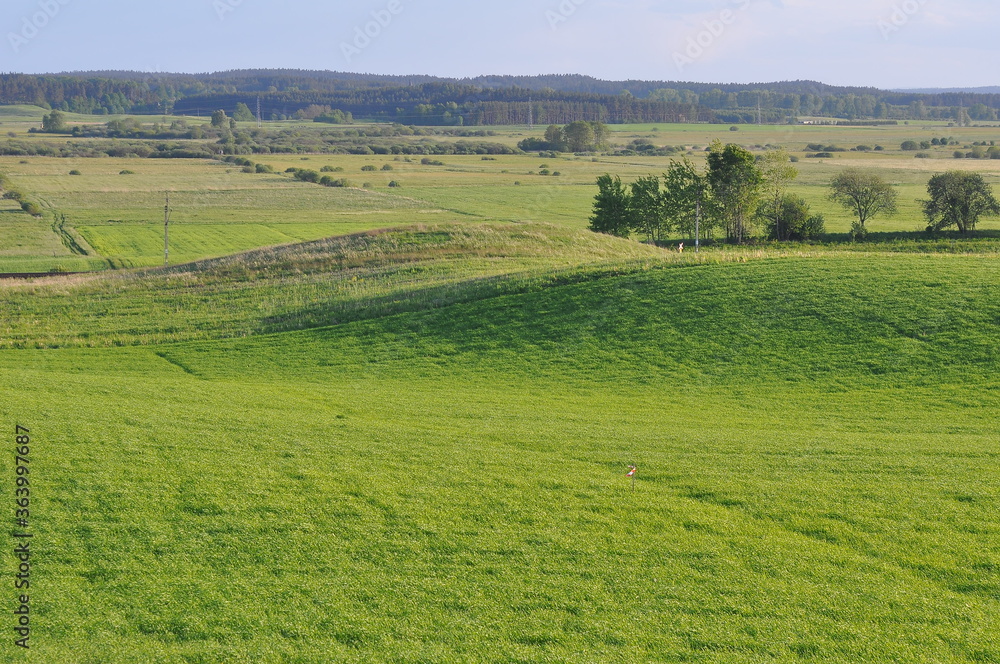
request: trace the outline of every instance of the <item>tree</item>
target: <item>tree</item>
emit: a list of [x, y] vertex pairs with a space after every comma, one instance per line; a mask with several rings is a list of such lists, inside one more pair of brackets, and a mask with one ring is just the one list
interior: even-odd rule
[[994, 196], [991, 186], [985, 181], [981, 174], [959, 171], [951, 171], [931, 177], [927, 188], [931, 200], [921, 201], [929, 223], [927, 231], [938, 231], [955, 225], [962, 234], [973, 232], [980, 216], [1000, 214], [1000, 205]]
[[663, 176], [664, 184], [663, 200], [664, 224], [669, 229], [675, 229], [687, 237], [694, 239], [696, 235], [696, 216], [700, 202], [702, 221], [700, 228], [700, 237], [710, 237], [712, 232], [712, 222], [716, 217], [713, 213], [712, 201], [708, 195], [710, 190], [705, 176], [699, 174], [691, 161], [685, 157], [682, 161], [672, 161]]
[[544, 140], [548, 145], [548, 149], [554, 151], [564, 151], [566, 147], [563, 134], [563, 129], [556, 125], [550, 125], [546, 130], [544, 136]]
[[656, 176], [639, 177], [631, 186], [631, 195], [629, 209], [630, 224], [631, 228], [646, 235], [647, 241], [651, 242], [660, 241], [669, 230], [669, 225], [665, 217], [663, 196], [660, 187], [660, 179]]
[[568, 151], [573, 152], [584, 152], [590, 150], [595, 142], [595, 133], [591, 123], [582, 121], [577, 121], [566, 126], [563, 132], [567, 146]]
[[743, 243], [752, 236], [754, 219], [759, 203], [764, 179], [752, 153], [736, 144], [724, 145], [717, 139], [710, 147], [707, 178], [717, 204], [716, 210], [726, 227], [727, 238], [730, 242]]
[[852, 167], [846, 169], [831, 182], [831, 200], [840, 204], [846, 209], [854, 213], [857, 218], [855, 235], [862, 235], [867, 231], [865, 223], [879, 214], [894, 215], [897, 211], [897, 191], [874, 171]]
[[815, 238], [825, 232], [825, 221], [822, 215], [810, 215], [810, 205], [801, 197], [791, 194], [785, 194], [779, 204], [780, 210], [777, 216], [778, 224], [770, 229], [771, 238], [781, 241], [796, 240], [807, 240]]
[[66, 124], [65, 114], [57, 110], [53, 110], [50, 114], [43, 116], [42, 125], [43, 132], [50, 133], [67, 133], [69, 130]]
[[256, 118], [248, 106], [242, 102], [238, 102], [233, 117], [234, 120], [241, 122], [247, 122], [254, 121]]
[[764, 179], [765, 199], [760, 209], [761, 215], [768, 220], [771, 231], [776, 239], [789, 239], [783, 236], [782, 230], [790, 227], [787, 221], [783, 224], [782, 214], [787, 209], [784, 204], [789, 183], [797, 177], [798, 173], [797, 169], [791, 165], [790, 156], [784, 149], [768, 151], [759, 161], [759, 166]]
[[228, 127], [229, 123], [229, 120], [224, 110], [219, 110], [214, 112], [212, 116], [211, 123], [212, 126], [218, 128]]
[[599, 177], [597, 181], [599, 192], [595, 198], [590, 227], [591, 231], [623, 237], [628, 237], [631, 224], [630, 208], [631, 196], [622, 184], [619, 176], [613, 178], [606, 174]]

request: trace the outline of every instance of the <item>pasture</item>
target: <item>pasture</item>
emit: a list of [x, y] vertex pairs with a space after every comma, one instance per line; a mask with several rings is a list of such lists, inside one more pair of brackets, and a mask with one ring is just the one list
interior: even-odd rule
[[[615, 144], [641, 139], [686, 147], [697, 162], [713, 136], [754, 146], [785, 145], [801, 158], [794, 189], [827, 217], [830, 243], [716, 247], [682, 253], [585, 231], [597, 176], [610, 171], [626, 180], [664, 170], [669, 157], [441, 155], [437, 166], [403, 155], [257, 155], [277, 172], [245, 174], [238, 165], [208, 160], [0, 157], [0, 170], [45, 210], [40, 219], [0, 200], [0, 271], [101, 271], [0, 283], [0, 424], [32, 429], [32, 652], [0, 647], [0, 661], [147, 664], [238, 662], [452, 662], [950, 663], [1000, 662], [1000, 498], [997, 322], [1000, 318], [999, 221], [991, 219], [975, 239], [926, 238], [916, 201], [930, 175], [951, 168], [973, 168], [998, 183], [1000, 160], [954, 160], [943, 147], [924, 160], [895, 149], [806, 159], [806, 144], [885, 143], [943, 135], [983, 142], [995, 128], [661, 126], [615, 126]], [[842, 242], [850, 220], [826, 199], [825, 184], [845, 165], [874, 165], [901, 188], [901, 215], [871, 223], [878, 242]], [[323, 169], [358, 186], [336, 189], [297, 181], [285, 169]], [[163, 194], [171, 191], [171, 267], [162, 268]], [[31, 108], [0, 109], [0, 128], [26, 132]], [[496, 140], [515, 142], [544, 128], [498, 128]], [[12, 580], [17, 560], [0, 556], [0, 573]], [[634, 486], [624, 475], [630, 463], [639, 466]]]
[[[24, 328], [25, 348], [0, 351], [0, 418], [32, 427], [37, 440], [39, 567], [37, 661], [116, 662], [247, 661], [760, 662], [990, 662], [999, 658], [996, 367], [995, 330], [1000, 287], [992, 256], [901, 254], [736, 255], [706, 263], [611, 238], [594, 243], [553, 226], [464, 233], [460, 227], [426, 227], [357, 244], [342, 269], [331, 265], [345, 249], [283, 250], [136, 275], [131, 285], [111, 274], [11, 286], [22, 319], [61, 319], [63, 334], [114, 348], [32, 348], [30, 333], [49, 346], [47, 332]], [[193, 314], [194, 341], [170, 341], [170, 325], [184, 325], [185, 287], [205, 281], [187, 300], [260, 301], [250, 290], [279, 292], [306, 263], [339, 282], [382, 284], [341, 296], [338, 312], [281, 333], [256, 324], [275, 318], [247, 304], [231, 308], [249, 335], [240, 339], [223, 315]], [[368, 310], [374, 290], [402, 300], [401, 269], [442, 273], [451, 264], [452, 298], [418, 297], [407, 307]], [[133, 313], [58, 315], [82, 300], [79, 287]], [[568, 265], [555, 281], [520, 278], [527, 263]], [[484, 290], [474, 267], [483, 261], [507, 276], [504, 286]], [[175, 289], [151, 308], [142, 305], [145, 279], [151, 293]], [[640, 467], [634, 491], [623, 475], [629, 462]], [[144, 316], [161, 337], [133, 332]], [[171, 296], [177, 313], [156, 313]]]
[[[503, 155], [487, 158], [477, 155], [446, 155], [434, 159], [443, 165], [424, 165], [418, 155], [257, 155], [250, 158], [276, 169], [273, 174], [248, 174], [236, 165], [207, 160], [175, 160], [100, 158], [0, 157], [0, 170], [42, 205], [47, 217], [37, 221], [15, 210], [0, 210], [0, 223], [12, 229], [0, 243], [0, 271], [31, 271], [20, 266], [45, 266], [76, 271], [85, 266], [149, 266], [162, 264], [162, 211], [165, 191], [172, 192], [173, 259], [182, 262], [268, 246], [420, 222], [434, 223], [500, 221], [546, 222], [584, 229], [590, 214], [597, 177], [605, 173], [619, 174], [625, 182], [664, 170], [671, 159], [686, 155], [703, 166], [705, 147], [715, 138], [738, 142], [756, 150], [782, 145], [798, 157], [799, 176], [790, 189], [826, 217], [828, 233], [845, 235], [852, 221], [848, 212], [828, 201], [828, 183], [844, 166], [861, 165], [877, 168], [900, 189], [900, 214], [874, 220], [871, 230], [884, 233], [919, 233], [925, 226], [918, 201], [926, 196], [926, 181], [935, 173], [954, 168], [981, 171], [992, 184], [1000, 183], [1000, 160], [953, 159], [954, 146], [933, 147], [924, 160], [898, 149], [902, 141], [951, 136], [966, 146], [997, 139], [997, 127], [949, 127], [938, 125], [918, 126], [858, 127], [810, 126], [741, 126], [737, 133], [719, 125], [612, 126], [612, 142], [621, 146], [640, 140], [687, 149], [671, 157], [646, 157]], [[326, 188], [298, 181], [283, 172], [289, 168], [324, 169], [348, 181], [349, 188]], [[828, 159], [807, 158], [809, 143], [851, 148], [857, 145], [884, 145], [884, 152], [838, 152]], [[52, 216], [60, 213], [88, 255], [72, 253], [52, 230]], [[497, 128], [490, 140], [512, 144], [543, 129]], [[18, 106], [20, 115], [0, 116], [0, 130], [27, 112]], [[1000, 221], [986, 219], [982, 230], [1000, 230]], [[297, 123], [300, 132], [320, 131], [309, 123]]]

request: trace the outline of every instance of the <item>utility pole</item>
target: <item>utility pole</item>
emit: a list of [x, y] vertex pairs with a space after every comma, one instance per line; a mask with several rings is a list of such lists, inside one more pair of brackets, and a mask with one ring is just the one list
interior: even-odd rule
[[696, 234], [695, 243], [696, 253], [700, 253], [700, 231], [701, 209], [701, 201], [703, 193], [703, 189], [699, 186], [699, 196], [696, 202]]
[[165, 214], [164, 223], [164, 264], [165, 266], [169, 265], [169, 215], [170, 211], [169, 200], [169, 191], [166, 194]]
[[533, 129], [533, 124], [534, 120], [533, 115], [533, 104], [532, 99], [529, 95], [529, 109], [528, 107], [529, 115], [529, 130]]
[[262, 127], [261, 104], [261, 100], [258, 94], [257, 99], [256, 115], [257, 123], [257, 127], [260, 128]]

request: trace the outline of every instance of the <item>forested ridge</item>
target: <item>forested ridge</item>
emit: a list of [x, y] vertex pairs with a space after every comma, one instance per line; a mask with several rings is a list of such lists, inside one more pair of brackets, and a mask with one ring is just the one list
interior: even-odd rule
[[360, 118], [429, 125], [563, 124], [576, 121], [616, 123], [641, 122], [786, 122], [801, 115], [847, 121], [953, 120], [960, 124], [998, 119], [1000, 95], [962, 92], [910, 93], [859, 87], [835, 87], [812, 81], [791, 81], [749, 84], [725, 84], [661, 81], [605, 81], [581, 75], [488, 76], [466, 79], [449, 79], [426, 76], [395, 76], [295, 70], [242, 70], [201, 74], [130, 72], [80, 72], [42, 75], [0, 74], [0, 104], [25, 103], [84, 114], [175, 114], [208, 115], [221, 108], [231, 112], [239, 102], [255, 108], [259, 97], [264, 120], [286, 118], [309, 106], [330, 106]]

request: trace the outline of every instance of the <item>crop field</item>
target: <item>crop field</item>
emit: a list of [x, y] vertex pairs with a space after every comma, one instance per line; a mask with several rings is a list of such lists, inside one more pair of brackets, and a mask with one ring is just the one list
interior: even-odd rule
[[[26, 326], [18, 333], [25, 348], [0, 350], [0, 418], [32, 428], [39, 551], [37, 661], [114, 662], [246, 661], [549, 662], [988, 662], [1000, 659], [1000, 582], [996, 320], [1000, 317], [1000, 283], [993, 256], [908, 254], [719, 255], [711, 262], [541, 225], [468, 231], [452, 226], [364, 236], [349, 247], [288, 248], [121, 278], [112, 274], [5, 285], [4, 299], [17, 304], [6, 330], [25, 320], [59, 320], [48, 330]], [[340, 283], [370, 285], [327, 297], [343, 322], [301, 316], [293, 330], [275, 333], [273, 313], [249, 305], [285, 288], [302, 310], [317, 309], [293, 297], [309, 282], [305, 264]], [[451, 284], [451, 298], [417, 297], [406, 307], [349, 310], [384, 295], [399, 300], [416, 285], [399, 277], [403, 267]], [[544, 262], [565, 267], [555, 281], [523, 278]], [[477, 274], [490, 262], [505, 284], [486, 290]], [[178, 329], [190, 304], [196, 337]], [[634, 489], [623, 475], [631, 462], [640, 468]], [[76, 303], [92, 301], [103, 305], [70, 314]]]
[[[682, 252], [586, 231], [598, 175], [618, 174], [626, 181], [665, 169], [671, 157], [584, 155], [439, 155], [425, 163], [416, 155], [276, 154], [250, 156], [276, 172], [250, 174], [230, 162], [188, 159], [0, 157], [0, 171], [44, 212], [37, 218], [0, 199], [0, 272], [89, 272], [0, 281], [0, 422], [13, 452], [15, 425], [31, 429], [32, 648], [28, 656], [0, 647], [0, 662], [154, 664], [237, 662], [546, 663], [1000, 663], [1000, 219], [986, 219], [976, 237], [927, 236], [918, 203], [930, 175], [954, 168], [974, 170], [1000, 184], [1000, 160], [951, 159], [948, 147], [916, 160], [899, 142], [952, 135], [965, 143], [995, 140], [1000, 127], [890, 127], [614, 126], [613, 144], [683, 145], [697, 165], [713, 137], [755, 148], [783, 144], [800, 158], [794, 190], [827, 218], [828, 238], [815, 244], [712, 245]], [[870, 242], [848, 242], [849, 215], [827, 200], [828, 182], [846, 165], [872, 165], [900, 189], [900, 215], [873, 220]], [[38, 141], [32, 107], [0, 107], [0, 130]], [[806, 144], [885, 145], [885, 152], [837, 152], [833, 158], [807, 158]], [[353, 185], [334, 188], [298, 181], [286, 169], [322, 170]], [[512, 144], [545, 128], [504, 127], [488, 139]], [[170, 191], [170, 266], [163, 267], [163, 200]], [[0, 575], [13, 580], [17, 560], [0, 555]], [[12, 467], [3, 492], [13, 504]]]

